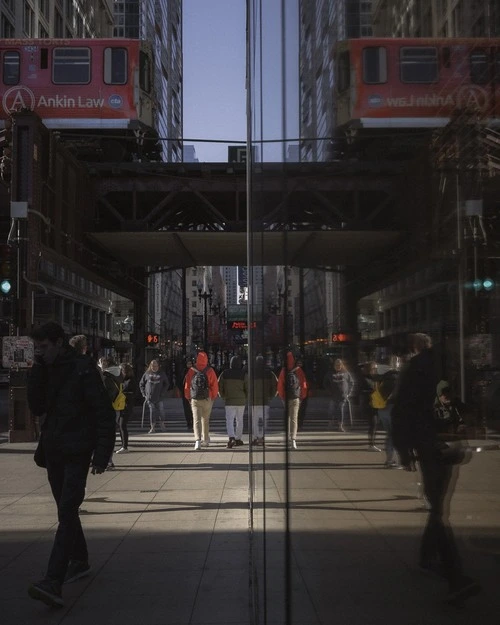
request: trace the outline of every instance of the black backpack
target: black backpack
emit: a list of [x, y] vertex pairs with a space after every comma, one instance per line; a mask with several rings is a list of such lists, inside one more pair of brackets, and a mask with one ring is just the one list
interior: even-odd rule
[[208, 378], [206, 372], [208, 370], [208, 366], [201, 371], [195, 368], [197, 367], [192, 367], [194, 374], [191, 379], [190, 391], [190, 395], [191, 399], [195, 399], [200, 400], [209, 398], [209, 391]]
[[296, 368], [286, 372], [286, 394], [288, 399], [295, 399], [300, 398], [300, 380]]

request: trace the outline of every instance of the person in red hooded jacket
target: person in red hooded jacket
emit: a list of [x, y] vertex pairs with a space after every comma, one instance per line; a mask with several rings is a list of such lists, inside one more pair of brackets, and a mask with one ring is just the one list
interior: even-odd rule
[[295, 358], [291, 351], [286, 354], [286, 365], [280, 372], [278, 379], [277, 393], [284, 403], [288, 414], [288, 433], [293, 449], [297, 449], [297, 445], [296, 441], [298, 428], [298, 416], [301, 401], [307, 397], [308, 388], [305, 374], [301, 367], [296, 365]]
[[193, 428], [195, 440], [194, 450], [200, 450], [202, 445], [207, 447], [210, 443], [209, 428], [209, 422], [213, 404], [214, 401], [218, 395], [219, 389], [218, 379], [215, 370], [208, 364], [208, 356], [204, 351], [200, 351], [197, 356], [195, 365], [190, 368], [187, 372], [184, 381], [184, 395], [191, 405], [193, 416]]

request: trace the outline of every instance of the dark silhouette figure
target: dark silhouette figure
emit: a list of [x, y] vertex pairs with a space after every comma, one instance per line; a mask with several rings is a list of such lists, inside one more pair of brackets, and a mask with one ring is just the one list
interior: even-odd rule
[[449, 505], [453, 490], [452, 485], [459, 467], [444, 463], [439, 452], [440, 445], [434, 412], [434, 407], [438, 377], [436, 364], [430, 337], [421, 333], [411, 335], [410, 351], [413, 355], [402, 371], [399, 380], [392, 412], [393, 438], [394, 445], [399, 454], [402, 466], [408, 471], [415, 470], [415, 454], [419, 464], [423, 482], [424, 492], [430, 508], [426, 526], [422, 536], [420, 548], [420, 568], [426, 572], [438, 573], [448, 581], [449, 587], [448, 601], [452, 603], [460, 602], [480, 592], [480, 585], [474, 580], [464, 575], [461, 561], [451, 526], [449, 524]]

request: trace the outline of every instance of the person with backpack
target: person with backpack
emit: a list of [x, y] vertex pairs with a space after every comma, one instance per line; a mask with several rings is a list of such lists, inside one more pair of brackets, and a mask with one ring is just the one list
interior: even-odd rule
[[329, 415], [332, 428], [337, 420], [339, 431], [345, 432], [344, 424], [346, 415], [349, 408], [348, 401], [354, 387], [354, 381], [341, 359], [335, 359], [331, 370], [326, 373], [323, 383], [324, 388], [330, 393]]
[[34, 362], [28, 373], [27, 388], [28, 405], [33, 415], [39, 418], [41, 425], [41, 433], [35, 458], [37, 465], [46, 469], [48, 481], [57, 507], [58, 524], [44, 578], [31, 584], [28, 589], [29, 596], [52, 607], [62, 607], [64, 603], [62, 596], [62, 586], [87, 576], [91, 573], [87, 544], [78, 512], [85, 495], [87, 476], [90, 470], [92, 474], [102, 474], [105, 470], [115, 442], [115, 414], [94, 362], [88, 356], [79, 354], [66, 343], [64, 328], [52, 321], [34, 329], [31, 334], [35, 350]]
[[392, 438], [392, 428], [391, 413], [394, 402], [394, 397], [397, 383], [398, 371], [392, 369], [381, 375], [379, 381], [376, 382], [374, 392], [377, 391], [377, 395], [373, 398], [374, 406], [377, 410], [378, 418], [385, 432], [385, 449], [386, 459], [384, 463], [384, 467], [389, 469], [394, 468], [402, 468], [396, 458], [397, 457]]
[[[116, 403], [120, 398], [118, 397], [123, 391], [122, 384], [123, 380], [123, 376], [120, 368], [111, 357], [104, 357], [100, 359], [101, 374], [103, 383], [114, 408], [116, 417], [116, 425], [118, 428], [121, 412], [125, 406], [125, 401], [121, 406]], [[111, 455], [106, 469], [111, 470], [115, 468]]]
[[[169, 388], [168, 379], [164, 371], [160, 370], [159, 360], [153, 359], [149, 364], [139, 383], [139, 389], [145, 401], [145, 406], [149, 407], [150, 425], [150, 429], [148, 433], [151, 434], [155, 432], [155, 426], [160, 414], [160, 402], [164, 397]], [[161, 431], [166, 431], [166, 426], [162, 419], [159, 419]]]
[[230, 367], [224, 370], [220, 375], [218, 380], [219, 386], [219, 393], [225, 403], [226, 426], [229, 439], [227, 444], [227, 448], [231, 448], [236, 446], [240, 446], [244, 444], [242, 440], [244, 412], [247, 399], [248, 389], [248, 373], [243, 368], [242, 362], [240, 357], [236, 355], [230, 359]]
[[117, 454], [128, 453], [128, 443], [129, 439], [128, 424], [129, 419], [132, 417], [135, 403], [135, 397], [137, 390], [137, 384], [133, 368], [129, 363], [122, 363], [120, 367], [123, 378], [122, 386], [125, 399], [125, 408], [119, 413], [118, 424], [121, 442], [121, 448], [116, 451]]
[[219, 392], [219, 386], [217, 376], [215, 370], [210, 366], [206, 352], [200, 351], [197, 355], [195, 365], [190, 368], [186, 374], [184, 384], [184, 395], [191, 405], [193, 416], [193, 426], [195, 442], [194, 450], [200, 450], [202, 445], [208, 447], [210, 442], [209, 429], [209, 422], [213, 404]]
[[381, 397], [378, 388], [379, 383], [378, 366], [376, 362], [371, 361], [364, 364], [362, 370], [362, 374], [359, 380], [359, 393], [361, 409], [361, 416], [365, 418], [368, 424], [368, 442], [370, 449], [381, 453], [382, 449], [376, 445], [376, 437], [379, 418], [379, 410], [385, 406], [385, 403]]
[[281, 370], [278, 379], [277, 389], [278, 395], [285, 405], [288, 416], [288, 436], [291, 441], [292, 448], [297, 450], [297, 444], [298, 418], [301, 400], [308, 396], [307, 382], [304, 372], [301, 367], [296, 366], [295, 358], [292, 352], [287, 352], [286, 357], [286, 365]]

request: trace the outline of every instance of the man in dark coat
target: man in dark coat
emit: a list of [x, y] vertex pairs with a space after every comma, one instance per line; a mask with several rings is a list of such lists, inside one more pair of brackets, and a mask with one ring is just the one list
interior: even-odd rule
[[428, 520], [422, 536], [420, 548], [420, 567], [424, 572], [439, 573], [449, 582], [448, 602], [459, 602], [479, 592], [481, 588], [476, 581], [464, 575], [460, 558], [452, 529], [448, 521], [451, 477], [454, 467], [443, 462], [438, 453], [439, 442], [434, 411], [437, 383], [439, 379], [431, 338], [425, 334], [418, 333], [410, 336], [410, 350], [413, 355], [401, 372], [397, 386], [391, 415], [393, 443], [400, 457], [401, 465], [408, 471], [415, 470], [415, 458], [420, 466], [425, 495], [430, 506]]
[[48, 564], [46, 578], [30, 585], [28, 592], [31, 597], [52, 606], [63, 606], [61, 588], [63, 583], [74, 581], [90, 573], [87, 547], [78, 512], [85, 495], [85, 487], [90, 464], [94, 475], [104, 472], [113, 449], [115, 438], [115, 413], [96, 366], [88, 356], [79, 354], [65, 342], [64, 329], [56, 323], [50, 322], [32, 331], [32, 335], [35, 345], [35, 361], [28, 378], [28, 401], [31, 412], [41, 420], [41, 436], [36, 456], [37, 464], [46, 467], [48, 479], [57, 506], [59, 522]]

